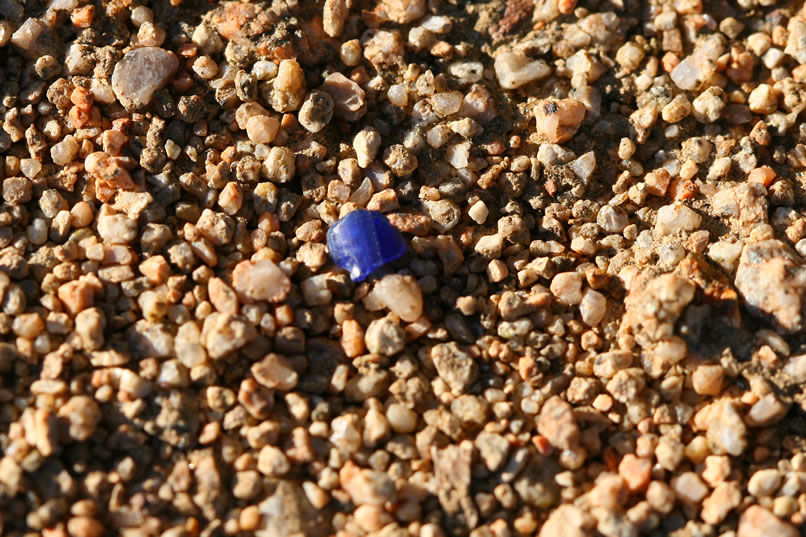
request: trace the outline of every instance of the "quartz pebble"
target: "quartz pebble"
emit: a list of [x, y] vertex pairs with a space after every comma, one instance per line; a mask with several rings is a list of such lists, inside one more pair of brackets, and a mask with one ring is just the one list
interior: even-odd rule
[[535, 112], [537, 133], [551, 143], [559, 144], [569, 140], [575, 135], [586, 114], [586, 107], [580, 102], [573, 99], [564, 99], [560, 100], [549, 99], [538, 102], [534, 108]]
[[111, 79], [112, 88], [117, 98], [126, 109], [133, 110], [139, 109], [150, 103], [155, 92], [165, 86], [179, 66], [179, 62], [173, 53], [157, 47], [145, 47], [132, 50], [125, 55], [115, 66]]
[[326, 92], [331, 96], [333, 104], [333, 113], [338, 118], [347, 121], [356, 121], [363, 117], [367, 110], [367, 104], [365, 98], [365, 92], [360, 86], [340, 73], [333, 73], [326, 78], [321, 87], [322, 91]]
[[257, 261], [243, 261], [236, 266], [232, 274], [233, 287], [242, 299], [248, 301], [259, 301], [264, 300], [272, 302], [280, 302], [284, 300], [291, 288], [291, 282], [284, 272], [268, 259], [264, 259]]
[[411, 276], [404, 276], [397, 274], [390, 274], [385, 276], [376, 284], [374, 293], [386, 306], [389, 310], [397, 315], [406, 322], [414, 322], [422, 315], [423, 305], [422, 293], [418, 284]]
[[695, 211], [684, 205], [680, 204], [662, 206], [658, 211], [655, 228], [661, 235], [671, 235], [680, 232], [693, 231], [699, 228], [702, 219]]
[[550, 68], [543, 60], [533, 60], [529, 58], [521, 52], [506, 52], [496, 56], [494, 64], [495, 72], [500, 85], [505, 89], [515, 89], [534, 81], [545, 78], [552, 72]]

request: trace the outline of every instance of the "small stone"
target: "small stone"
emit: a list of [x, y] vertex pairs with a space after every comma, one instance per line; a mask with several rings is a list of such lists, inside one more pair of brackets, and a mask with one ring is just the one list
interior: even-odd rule
[[[318, 515], [319, 511], [312, 506], [303, 491], [302, 487], [292, 480], [279, 480], [272, 494], [258, 505], [260, 522], [255, 533], [256, 537], [271, 537], [300, 534], [313, 537], [322, 537], [326, 533], [321, 529], [322, 523]], [[244, 527], [240, 529], [247, 531]]]
[[607, 307], [607, 301], [604, 295], [592, 289], [587, 289], [584, 293], [581, 301], [579, 305], [580, 314], [584, 323], [591, 327], [596, 326], [603, 320]]
[[667, 515], [674, 507], [675, 503], [675, 495], [673, 490], [665, 483], [661, 481], [652, 481], [649, 485], [646, 495], [647, 500], [651, 506], [659, 512]]
[[351, 319], [346, 319], [342, 325], [342, 332], [341, 345], [346, 355], [351, 358], [357, 357], [364, 353], [365, 348], [364, 339], [364, 331], [360, 324], [356, 321]]
[[275, 138], [279, 129], [279, 122], [277, 119], [263, 115], [256, 115], [249, 118], [246, 123], [246, 130], [250, 141], [256, 144], [270, 144]]
[[386, 473], [365, 469], [359, 469], [349, 462], [340, 469], [339, 476], [342, 487], [348, 494], [355, 505], [380, 505], [390, 501], [394, 501], [396, 494], [394, 483]]
[[703, 395], [710, 395], [714, 396], [718, 395], [721, 391], [724, 374], [724, 369], [721, 365], [716, 364], [712, 365], [699, 365], [692, 374], [692, 386], [696, 393]]
[[633, 454], [626, 454], [619, 465], [618, 470], [630, 492], [634, 493], [644, 489], [649, 483], [651, 478], [652, 462], [647, 459], [638, 457]]
[[33, 193], [33, 185], [31, 181], [24, 177], [11, 177], [3, 180], [2, 191], [4, 201], [11, 205], [19, 205], [30, 201]]
[[550, 290], [557, 300], [566, 305], [573, 305], [580, 304], [583, 298], [582, 291], [582, 284], [584, 279], [584, 275], [578, 272], [566, 272], [555, 275], [550, 284]]
[[537, 424], [538, 432], [542, 435], [555, 447], [559, 449], [571, 449], [576, 445], [580, 432], [580, 430], [573, 412], [573, 407], [558, 396], [553, 396], [544, 403], [537, 419]]
[[672, 235], [680, 231], [687, 232], [696, 230], [701, 226], [702, 218], [695, 211], [682, 204], [678, 203], [673, 205], [667, 205], [662, 207], [658, 210], [655, 228], [656, 231], [663, 235]]
[[283, 451], [273, 446], [264, 446], [261, 450], [258, 456], [257, 467], [258, 471], [264, 475], [271, 477], [277, 477], [285, 475], [290, 471], [291, 467], [287, 457]]
[[597, 222], [606, 233], [621, 233], [629, 224], [629, 219], [626, 213], [619, 207], [613, 207], [610, 205], [605, 205], [598, 211], [597, 218]]
[[431, 106], [433, 111], [440, 117], [447, 117], [459, 111], [464, 97], [461, 92], [455, 91], [444, 92], [436, 93], [430, 97]]
[[712, 494], [703, 501], [703, 507], [701, 512], [701, 516], [704, 521], [709, 524], [716, 525], [722, 522], [732, 510], [739, 506], [741, 502], [742, 494], [735, 482], [718, 484]]
[[372, 321], [367, 329], [365, 337], [365, 342], [368, 350], [373, 353], [388, 356], [392, 356], [402, 351], [405, 346], [405, 333], [398, 323], [386, 317]]
[[214, 359], [222, 358], [228, 354], [241, 348], [257, 337], [257, 331], [252, 323], [243, 317], [231, 314], [220, 314], [216, 313], [205, 318], [202, 339], [210, 357]]
[[426, 0], [383, 0], [377, 8], [391, 20], [399, 24], [409, 24], [423, 17], [426, 12]]
[[67, 531], [71, 537], [102, 537], [105, 533], [105, 528], [103, 524], [94, 518], [86, 516], [77, 516], [69, 519], [67, 523]]
[[73, 396], [63, 405], [58, 409], [58, 416], [63, 419], [68, 423], [67, 432], [70, 438], [77, 442], [83, 442], [89, 439], [95, 431], [99, 422], [101, 421], [101, 411], [95, 400], [87, 396]]
[[506, 461], [510, 451], [511, 446], [508, 440], [502, 436], [498, 434], [483, 431], [478, 434], [475, 440], [475, 444], [483, 461], [488, 470], [492, 472], [499, 470]]
[[543, 60], [533, 60], [529, 58], [521, 52], [505, 52], [497, 55], [494, 64], [495, 72], [500, 85], [505, 89], [515, 89], [536, 80], [542, 79], [548, 77], [551, 73], [551, 69]]
[[334, 113], [334, 101], [330, 94], [324, 91], [316, 90], [312, 90], [307, 96], [298, 114], [298, 121], [309, 132], [316, 133], [325, 128], [330, 121]]
[[541, 528], [538, 537], [554, 537], [558, 536], [569, 537], [587, 537], [590, 533], [590, 528], [596, 524], [593, 517], [581, 508], [571, 504], [562, 504], [551, 512], [548, 518]]
[[395, 403], [390, 405], [386, 412], [386, 418], [394, 431], [401, 434], [407, 434], [412, 432], [416, 429], [418, 417], [417, 413], [401, 404]]
[[798, 537], [800, 533], [797, 529], [788, 523], [783, 521], [766, 509], [758, 505], [752, 505], [745, 510], [740, 519], [738, 526], [737, 537], [767, 537], [771, 536], [782, 537]]
[[478, 373], [478, 369], [473, 358], [467, 352], [454, 342], [435, 345], [431, 351], [431, 358], [439, 376], [455, 391], [461, 393], [466, 391], [476, 379]]
[[400, 144], [389, 146], [384, 152], [384, 162], [396, 177], [402, 177], [410, 174], [416, 170], [418, 165], [418, 161], [415, 155], [410, 152], [406, 147]]
[[535, 112], [537, 133], [551, 143], [559, 144], [569, 140], [575, 135], [586, 114], [586, 109], [584, 104], [574, 99], [568, 99], [559, 100], [549, 99], [539, 101], [534, 108]]
[[418, 283], [413, 277], [396, 274], [390, 274], [385, 276], [376, 284], [374, 293], [386, 306], [389, 310], [397, 315], [405, 322], [414, 322], [422, 315], [423, 307], [423, 297]]
[[356, 157], [358, 164], [361, 168], [367, 168], [375, 159], [382, 142], [381, 136], [375, 128], [367, 127], [357, 133], [353, 140], [353, 147], [356, 153]]
[[355, 509], [353, 516], [356, 524], [363, 530], [370, 533], [379, 531], [385, 526], [393, 522], [391, 515], [385, 511], [382, 506], [365, 504]]
[[777, 109], [778, 103], [778, 96], [773, 87], [767, 84], [760, 84], [750, 92], [748, 99], [748, 105], [753, 113], [766, 115], [774, 113]]
[[374, 65], [379, 71], [386, 67], [398, 66], [402, 61], [404, 50], [403, 40], [398, 31], [376, 30], [368, 30], [362, 35], [361, 42], [364, 48], [364, 58]]
[[279, 65], [277, 75], [273, 82], [273, 88], [271, 94], [270, 104], [275, 111], [279, 113], [291, 112], [299, 109], [305, 95], [305, 75], [299, 63], [293, 59], [283, 59]]
[[116, 64], [111, 78], [112, 88], [116, 96], [123, 106], [130, 110], [136, 110], [149, 104], [155, 92], [165, 86], [170, 78], [179, 67], [179, 61], [173, 53], [157, 47], [144, 47], [131, 50]]
[[784, 373], [790, 376], [793, 383], [800, 384], [806, 382], [806, 354], [800, 354], [790, 358], [783, 369]]
[[781, 485], [782, 477], [781, 472], [777, 469], [763, 469], [755, 472], [750, 478], [747, 483], [747, 489], [750, 494], [758, 498], [765, 497], [772, 497]]
[[704, 499], [708, 493], [708, 487], [701, 479], [699, 475], [694, 472], [685, 472], [671, 479], [671, 486], [681, 501], [696, 505]]
[[101, 216], [98, 220], [98, 232], [102, 239], [111, 244], [127, 244], [133, 241], [137, 238], [137, 223], [127, 216], [118, 214], [119, 215], [111, 215]]
[[[25, 20], [10, 37], [10, 42], [17, 47], [24, 57], [32, 60], [50, 54], [54, 53], [53, 49], [57, 42], [51, 30], [47, 24], [41, 20], [32, 17]], [[4, 11], [4, 15], [8, 16], [8, 11]]]
[[644, 51], [640, 46], [633, 42], [629, 41], [620, 47], [616, 54], [616, 62], [628, 71], [633, 71], [639, 67], [645, 55]]
[[780, 420], [786, 415], [788, 408], [774, 393], [770, 393], [760, 398], [751, 408], [745, 417], [745, 421], [748, 426], [755, 427], [759, 427], [768, 426]]
[[742, 454], [747, 443], [746, 436], [746, 427], [731, 401], [727, 399], [722, 399], [714, 403], [709, 413], [707, 437], [711, 451], [716, 454], [727, 454], [738, 456]]
[[342, 34], [346, 20], [349, 14], [349, 4], [344, 0], [326, 0], [323, 7], [323, 28], [326, 34], [331, 37], [338, 37]]
[[357, 210], [351, 212], [331, 226], [327, 232], [327, 243], [330, 254], [336, 264], [349, 272], [353, 281], [359, 282], [364, 280], [372, 273], [386, 264], [398, 259], [406, 252], [406, 242], [383, 214], [373, 211]]
[[291, 365], [283, 356], [274, 353], [270, 353], [260, 362], [253, 364], [251, 371], [257, 381], [268, 388], [284, 391], [292, 390], [297, 385], [298, 379], [298, 375]]
[[258, 261], [242, 261], [235, 266], [232, 275], [233, 287], [243, 301], [248, 302], [258, 301], [283, 302], [291, 289], [291, 281], [282, 270], [270, 260], [262, 259]]
[[793, 333], [803, 330], [806, 310], [806, 268], [799, 257], [783, 242], [772, 239], [749, 244], [744, 247], [736, 274], [735, 285], [751, 312], [759, 316], [769, 316], [784, 332]]
[[57, 292], [57, 296], [70, 314], [75, 315], [84, 310], [93, 306], [94, 302], [95, 291], [91, 285], [81, 280], [76, 280], [64, 284], [60, 286]]
[[722, 114], [722, 112], [725, 107], [727, 98], [725, 92], [717, 86], [711, 86], [700, 94], [693, 102], [693, 115], [700, 123], [712, 123], [718, 120]]
[[322, 91], [326, 92], [331, 96], [333, 103], [334, 115], [340, 119], [351, 122], [357, 121], [363, 117], [367, 110], [367, 104], [365, 98], [365, 92], [360, 86], [340, 73], [336, 72], [329, 75], [324, 81], [321, 87]]
[[502, 252], [504, 243], [501, 235], [496, 233], [496, 234], [484, 236], [479, 239], [474, 247], [474, 251], [486, 259], [494, 259], [500, 257]]
[[468, 214], [472, 220], [478, 224], [484, 224], [489, 214], [489, 209], [483, 201], [479, 200], [472, 205], [468, 211]]

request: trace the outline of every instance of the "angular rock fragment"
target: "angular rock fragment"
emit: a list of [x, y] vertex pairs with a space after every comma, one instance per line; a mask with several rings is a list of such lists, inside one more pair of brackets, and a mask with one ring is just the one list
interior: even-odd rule
[[120, 103], [129, 110], [137, 110], [149, 104], [155, 92], [165, 86], [171, 77], [179, 67], [179, 61], [173, 53], [158, 47], [145, 47], [131, 50], [116, 64], [111, 80], [113, 90]]
[[737, 289], [742, 296], [750, 312], [756, 315], [771, 319], [777, 327], [788, 333], [795, 333], [803, 330], [806, 313], [806, 269], [802, 259], [798, 256], [783, 242], [773, 239], [746, 245], [742, 253], [736, 274], [735, 283]]

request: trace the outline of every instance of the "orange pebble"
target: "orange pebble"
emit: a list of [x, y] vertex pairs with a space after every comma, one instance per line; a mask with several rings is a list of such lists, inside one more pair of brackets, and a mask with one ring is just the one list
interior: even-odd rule
[[752, 170], [748, 175], [748, 181], [762, 183], [766, 187], [770, 186], [774, 181], [776, 177], [776, 173], [770, 166], [762, 166]]
[[90, 115], [88, 111], [83, 110], [77, 106], [73, 106], [70, 110], [68, 114], [72, 125], [74, 129], [79, 129], [85, 126], [90, 120]]
[[670, 72], [680, 63], [680, 59], [675, 54], [671, 52], [667, 52], [663, 57], [661, 61], [663, 68], [666, 72]]
[[556, 4], [557, 8], [562, 14], [567, 15], [572, 14], [577, 4], [577, 0], [556, 0]]
[[93, 5], [85, 5], [74, 10], [71, 15], [71, 20], [73, 25], [78, 28], [89, 28], [92, 24], [94, 16], [94, 11], [95, 9]]
[[83, 111], [89, 111], [94, 99], [93, 93], [83, 87], [77, 86], [72, 92], [70, 98], [72, 103]]
[[195, 44], [189, 43], [185, 43], [180, 46], [177, 52], [181, 56], [187, 58], [194, 58], [197, 54], [197, 48]]
[[670, 186], [670, 191], [672, 196], [675, 201], [679, 201], [689, 199], [693, 197], [697, 194], [698, 190], [697, 186], [690, 180], [684, 180], [676, 179]]
[[532, 442], [540, 454], [545, 456], [549, 456], [553, 451], [553, 447], [545, 437], [541, 435], [537, 435], [532, 438]]
[[282, 116], [281, 121], [281, 126], [286, 129], [288, 129], [297, 126], [297, 117], [293, 114], [287, 113]]

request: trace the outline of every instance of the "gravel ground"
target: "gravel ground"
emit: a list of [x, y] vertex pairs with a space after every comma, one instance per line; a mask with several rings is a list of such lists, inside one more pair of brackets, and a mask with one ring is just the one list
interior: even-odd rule
[[[788, 0], [283, 0], [259, 2], [183, 0], [0, 0], [0, 535], [11, 537], [199, 537], [233, 535], [264, 537], [636, 537], [798, 537], [806, 526], [806, 129], [806, 7]], [[360, 284], [330, 260], [325, 233], [339, 218], [358, 208], [383, 212], [409, 244], [406, 255]]]

